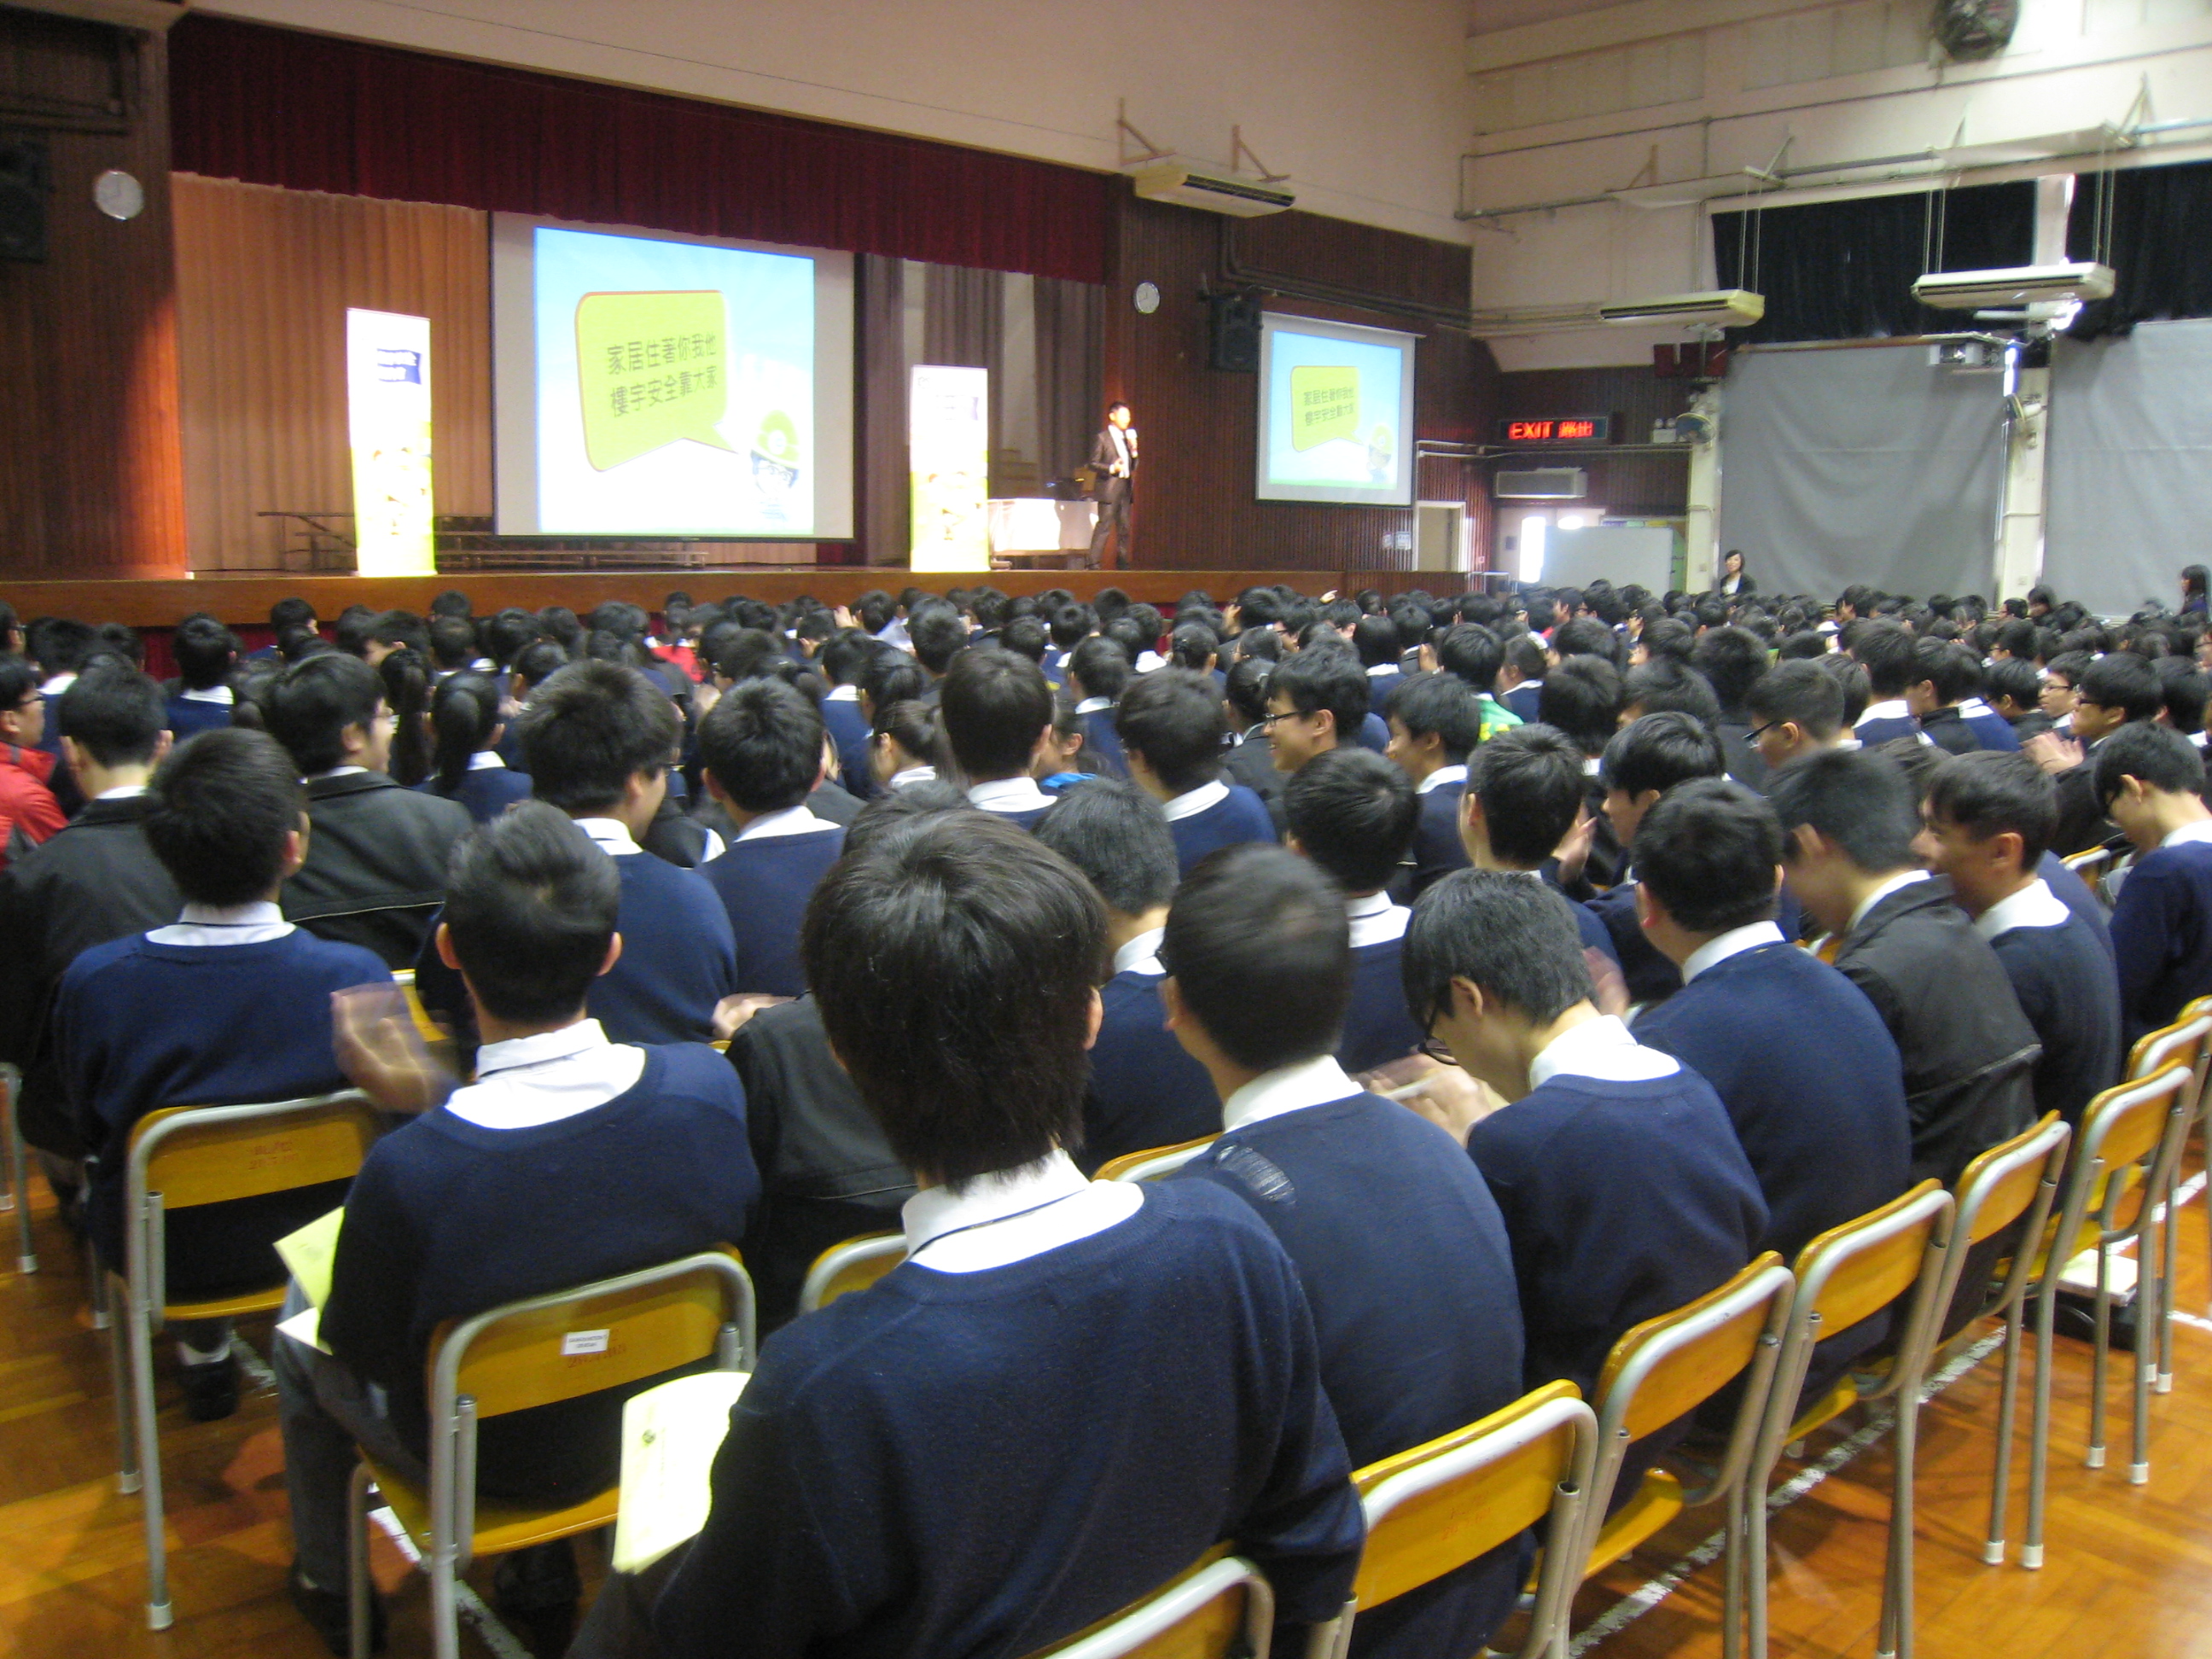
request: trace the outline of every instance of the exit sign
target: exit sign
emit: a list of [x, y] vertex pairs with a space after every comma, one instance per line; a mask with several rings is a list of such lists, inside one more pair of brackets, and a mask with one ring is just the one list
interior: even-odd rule
[[1502, 441], [1511, 445], [1605, 443], [1610, 441], [1612, 416], [1601, 415], [1502, 421], [1500, 426]]

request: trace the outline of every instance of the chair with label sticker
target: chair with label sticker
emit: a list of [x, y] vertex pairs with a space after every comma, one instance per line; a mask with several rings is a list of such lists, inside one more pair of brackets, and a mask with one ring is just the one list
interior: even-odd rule
[[618, 1516], [617, 1485], [578, 1504], [549, 1509], [478, 1501], [476, 1487], [477, 1426], [484, 1419], [628, 1387], [708, 1360], [721, 1370], [749, 1370], [755, 1341], [753, 1289], [734, 1249], [723, 1249], [541, 1297], [519, 1300], [439, 1328], [428, 1356], [428, 1475], [420, 1486], [363, 1456], [353, 1476], [349, 1595], [354, 1659], [368, 1659], [371, 1642], [367, 1494], [372, 1482], [419, 1552], [430, 1584], [434, 1651], [440, 1659], [459, 1659], [457, 1585], [472, 1559], [544, 1544], [610, 1524]]
[[907, 1238], [902, 1231], [858, 1237], [841, 1242], [823, 1252], [810, 1267], [799, 1292], [798, 1312], [811, 1313], [843, 1295], [868, 1288], [901, 1263], [906, 1255]]
[[1271, 1587], [1253, 1562], [1217, 1550], [1160, 1589], [1075, 1635], [1029, 1655], [1027, 1659], [1268, 1659], [1275, 1603]]
[[1200, 1137], [1182, 1143], [1130, 1152], [1106, 1162], [1098, 1168], [1093, 1178], [1099, 1181], [1127, 1182], [1148, 1182], [1162, 1179], [1183, 1167], [1219, 1138], [1218, 1134]]

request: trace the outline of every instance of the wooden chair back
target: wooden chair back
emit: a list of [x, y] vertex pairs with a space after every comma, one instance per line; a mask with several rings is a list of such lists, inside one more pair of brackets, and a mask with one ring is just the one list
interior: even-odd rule
[[174, 1211], [352, 1178], [383, 1127], [382, 1119], [365, 1095], [349, 1092], [264, 1105], [169, 1108], [149, 1114], [133, 1127], [131, 1143], [129, 1176], [135, 1215], [144, 1195], [159, 1193], [163, 1209]]
[[2085, 882], [2092, 882], [2112, 860], [2114, 854], [2111, 848], [2097, 847], [2063, 857], [2062, 861], [2066, 868], [2082, 878]]
[[1920, 1279], [1929, 1245], [1952, 1210], [1952, 1201], [1940, 1183], [1931, 1176], [1887, 1205], [1818, 1236], [1801, 1250], [1796, 1266], [1800, 1302], [1807, 1316], [1817, 1321], [1815, 1340], [1848, 1329], [1905, 1296]]
[[906, 1237], [902, 1232], [857, 1237], [834, 1245], [817, 1257], [806, 1273], [798, 1303], [800, 1314], [814, 1311], [841, 1296], [868, 1288], [901, 1263], [906, 1255]]
[[1678, 1310], [1643, 1322], [1620, 1338], [1608, 1354], [1599, 1380], [1598, 1394], [1607, 1427], [1632, 1442], [1680, 1419], [1751, 1366], [1763, 1337], [1777, 1322], [1778, 1305], [1786, 1303], [1794, 1280], [1777, 1252], [1762, 1254], [1719, 1287]]
[[1984, 1243], [2014, 1224], [2034, 1205], [2040, 1192], [2054, 1191], [2071, 1131], [2053, 1111], [2019, 1134], [1984, 1152], [1969, 1164], [1957, 1184], [1954, 1238], [1959, 1248]]
[[2212, 1034], [2212, 1000], [2201, 1000], [2189, 1006], [2174, 1023], [2142, 1036], [2132, 1048], [2124, 1075], [2129, 1081], [2146, 1079], [2162, 1071], [2169, 1064], [2179, 1063], [2189, 1067], [2194, 1082], [2201, 1087], [2203, 1077], [2208, 1039]]
[[2153, 1076], [2122, 1084], [2097, 1096], [2086, 1109], [2078, 1140], [2081, 1157], [2101, 1166], [2100, 1188], [2104, 1175], [2139, 1163], [2159, 1146], [2175, 1096], [2187, 1087], [2192, 1076], [2188, 1066], [2178, 1059]]
[[1121, 1182], [1144, 1182], [1161, 1179], [1180, 1169], [1218, 1139], [1218, 1134], [1204, 1136], [1177, 1145], [1137, 1151], [1105, 1162], [1096, 1172], [1094, 1180]]
[[1083, 1632], [1031, 1654], [1030, 1659], [1231, 1659], [1234, 1655], [1267, 1659], [1275, 1601], [1266, 1579], [1252, 1563], [1237, 1556], [1210, 1557], [1157, 1592]]

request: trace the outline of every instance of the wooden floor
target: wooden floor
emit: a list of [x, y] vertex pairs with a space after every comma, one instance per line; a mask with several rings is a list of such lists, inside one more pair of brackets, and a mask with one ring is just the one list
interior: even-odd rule
[[[113, 1425], [103, 1336], [88, 1328], [82, 1268], [40, 1185], [34, 1206], [40, 1273], [14, 1273], [13, 1216], [0, 1216], [10, 1270], [0, 1277], [0, 1654], [71, 1659], [155, 1654], [181, 1659], [314, 1659], [324, 1649], [289, 1607], [283, 1587], [290, 1547], [273, 1394], [252, 1389], [234, 1419], [204, 1426], [185, 1421], [166, 1375], [161, 1419], [175, 1626], [158, 1635], [144, 1628], [140, 1506], [115, 1491]], [[1966, 1370], [1924, 1408], [1918, 1496], [1919, 1654], [1925, 1659], [2212, 1656], [2212, 1346], [2204, 1202], [2200, 1193], [2182, 1212], [2182, 1288], [2173, 1392], [2153, 1398], [2152, 1480], [2141, 1488], [2126, 1481], [2126, 1355], [2116, 1355], [2109, 1467], [2085, 1470], [2087, 1346], [2062, 1340], [2057, 1369], [2048, 1566], [2034, 1573], [2016, 1565], [2026, 1445], [2016, 1461], [2012, 1559], [1995, 1568], [1980, 1562], [1996, 1389], [1996, 1356]], [[1890, 1465], [1887, 1438], [1850, 1457], [1856, 1413], [1814, 1439], [1807, 1463], [1839, 1465], [1773, 1516], [1775, 1653], [1871, 1655], [1877, 1619]], [[1617, 1659], [1718, 1654], [1718, 1565], [1697, 1564], [1714, 1525], [1692, 1514], [1586, 1586], [1577, 1605], [1577, 1648]], [[430, 1652], [422, 1579], [380, 1538], [377, 1575], [392, 1597], [392, 1655]], [[270, 1335], [262, 1323], [243, 1333], [264, 1354]], [[476, 1634], [464, 1633], [465, 1653], [493, 1652]], [[595, 1548], [581, 1551], [587, 1581], [598, 1577]], [[527, 1645], [505, 1638], [501, 1659], [518, 1659]]]

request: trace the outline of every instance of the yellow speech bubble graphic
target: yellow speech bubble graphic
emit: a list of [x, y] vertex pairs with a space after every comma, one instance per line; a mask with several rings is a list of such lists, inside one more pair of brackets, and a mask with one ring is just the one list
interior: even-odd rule
[[1294, 367], [1291, 372], [1292, 449], [1302, 452], [1335, 438], [1358, 438], [1359, 374], [1357, 367], [1327, 365]]
[[726, 318], [724, 295], [711, 290], [600, 292], [584, 295], [575, 311], [580, 390], [587, 458], [593, 469], [605, 471], [678, 440], [688, 439], [726, 451], [733, 447], [715, 429], [727, 408]]

